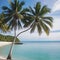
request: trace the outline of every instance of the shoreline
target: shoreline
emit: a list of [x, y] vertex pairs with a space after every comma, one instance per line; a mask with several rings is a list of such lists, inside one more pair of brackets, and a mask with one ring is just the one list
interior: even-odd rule
[[13, 42], [6, 42], [0, 41], [0, 47], [11, 44]]
[[[0, 47], [1, 47], [11, 44], [13, 42], [6, 42], [0, 41]], [[6, 60], [6, 58], [2, 56], [0, 56], [0, 60]]]
[[0, 60], [6, 60], [6, 58], [2, 56], [0, 56]]

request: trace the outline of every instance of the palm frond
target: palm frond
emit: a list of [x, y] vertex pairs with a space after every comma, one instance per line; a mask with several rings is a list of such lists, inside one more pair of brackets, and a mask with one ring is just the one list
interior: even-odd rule
[[12, 24], [13, 20], [11, 20], [8, 25], [8, 29], [11, 28], [12, 28]]
[[14, 11], [16, 8], [15, 4], [12, 2], [10, 4], [11, 9]]
[[18, 6], [22, 6], [26, 3], [23, 1], [19, 3], [21, 4]]
[[41, 17], [42, 16], [50, 12], [50, 7], [49, 9], [46, 5], [44, 6], [43, 6], [40, 12]]
[[18, 29], [22, 28], [22, 26], [19, 20], [18, 21]]
[[37, 28], [39, 35], [42, 33], [42, 29], [40, 23], [38, 23], [37, 26]]
[[25, 3], [24, 1], [23, 1], [19, 3], [19, 0], [18, 2], [18, 6], [17, 7], [18, 11], [21, 11], [22, 8]]
[[51, 17], [42, 17], [43, 21], [44, 19], [49, 21], [52, 22], [53, 22], [53, 18]]
[[30, 11], [28, 10], [30, 9], [26, 8], [24, 9], [19, 13], [21, 14], [25, 14], [25, 13]]
[[13, 17], [8, 17], [6, 18], [5, 18], [3, 22], [4, 24], [8, 23], [11, 19]]
[[31, 28], [30, 33], [33, 33], [34, 32], [36, 27], [36, 23], [35, 23], [31, 25]]
[[53, 24], [52, 26], [52, 22], [45, 20], [42, 21], [44, 22], [52, 28]]
[[41, 21], [40, 20], [41, 24], [41, 25], [44, 31], [48, 36], [50, 31], [50, 30], [48, 26], [44, 23]]
[[35, 15], [35, 11], [30, 7], [29, 6], [29, 11], [34, 15]]
[[39, 2], [37, 2], [35, 9], [36, 14], [39, 14], [41, 7], [41, 3]]

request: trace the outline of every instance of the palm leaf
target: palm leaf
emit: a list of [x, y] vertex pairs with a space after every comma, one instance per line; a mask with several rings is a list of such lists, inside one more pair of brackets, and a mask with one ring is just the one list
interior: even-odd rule
[[25, 3], [24, 1], [23, 1], [19, 3], [18, 1], [18, 7], [17, 5], [18, 11], [21, 11], [22, 8]]
[[50, 26], [52, 29], [52, 22], [45, 20], [42, 21], [44, 22]]
[[36, 27], [36, 23], [33, 23], [31, 26], [30, 34], [31, 33], [33, 33], [34, 32]]
[[28, 10], [30, 9], [26, 8], [24, 9], [19, 13], [21, 14], [25, 14], [25, 13], [30, 11]]
[[8, 25], [8, 29], [11, 28], [12, 30], [12, 24], [13, 20], [11, 20]]
[[41, 24], [41, 25], [46, 34], [49, 35], [50, 30], [48, 26], [44, 23], [41, 21], [40, 20]]
[[10, 4], [11, 9], [14, 11], [16, 8], [15, 4], [12, 2]]
[[50, 12], [50, 10], [46, 5], [44, 6], [43, 6], [40, 12], [41, 17], [42, 16]]
[[53, 18], [51, 17], [42, 17], [43, 21], [44, 19], [49, 21], [52, 22], [53, 22]]
[[37, 26], [37, 28], [39, 35], [42, 33], [42, 29], [40, 23], [38, 23]]
[[30, 7], [29, 6], [29, 11], [34, 15], [35, 15], [35, 11]]
[[23, 1], [19, 3], [21, 4], [18, 6], [22, 6], [26, 3]]
[[22, 26], [19, 20], [18, 21], [18, 29], [22, 28]]
[[35, 9], [36, 14], [39, 14], [41, 6], [41, 3], [39, 2], [37, 2]]

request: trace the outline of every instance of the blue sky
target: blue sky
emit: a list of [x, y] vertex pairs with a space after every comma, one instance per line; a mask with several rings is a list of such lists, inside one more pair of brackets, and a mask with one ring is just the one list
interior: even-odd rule
[[[48, 14], [54, 18], [53, 27], [51, 30], [52, 32], [51, 31], [49, 36], [45, 36], [47, 35], [43, 32], [41, 36], [39, 36], [37, 32], [30, 34], [29, 31], [26, 32], [22, 34], [18, 37], [19, 39], [20, 37], [21, 41], [25, 41], [26, 40], [31, 41], [31, 40], [35, 41], [39, 40], [37, 41], [60, 41], [60, 0], [19, 0], [21, 1], [25, 1], [26, 2], [24, 7], [28, 7], [29, 6], [33, 7], [36, 3], [36, 2], [40, 1], [38, 2], [41, 2], [42, 6], [45, 5], [47, 5], [50, 9], [51, 7], [51, 12], [52, 13]], [[8, 0], [0, 0], [0, 14], [2, 10], [1, 11], [1, 6], [5, 5], [9, 6]], [[13, 30], [10, 34], [9, 32], [9, 35], [13, 35]], [[18, 30], [17, 33], [19, 32]], [[7, 34], [8, 34], [8, 33], [7, 32]]]

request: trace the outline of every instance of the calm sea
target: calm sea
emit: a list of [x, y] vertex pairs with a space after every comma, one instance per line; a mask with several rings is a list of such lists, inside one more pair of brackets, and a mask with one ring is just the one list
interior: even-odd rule
[[[24, 44], [22, 45], [15, 45], [14, 47], [12, 56], [13, 60], [60, 60], [60, 42], [24, 42]], [[0, 55], [6, 57], [7, 57], [9, 51], [10, 45], [7, 46], [1, 47], [0, 48]]]

